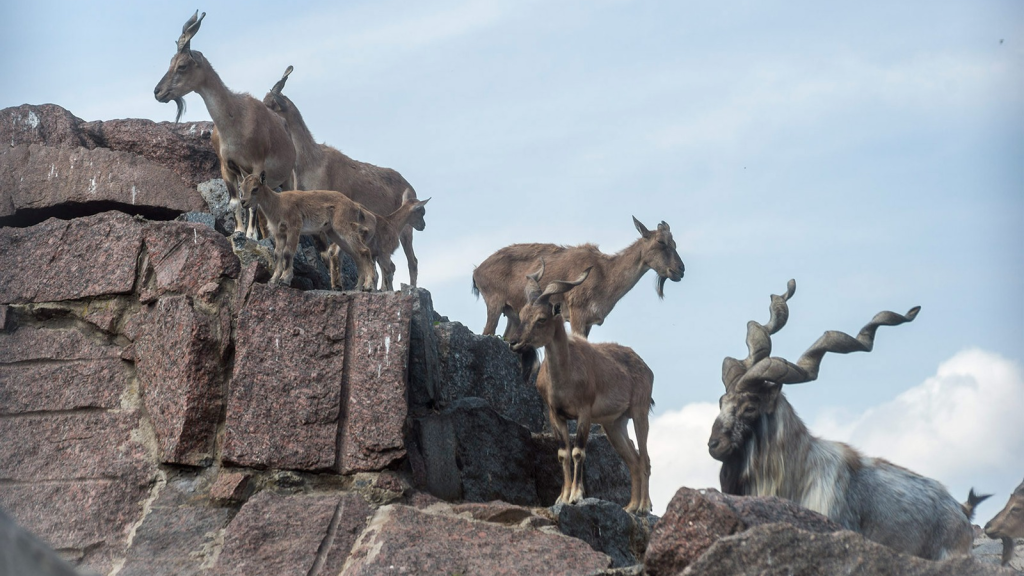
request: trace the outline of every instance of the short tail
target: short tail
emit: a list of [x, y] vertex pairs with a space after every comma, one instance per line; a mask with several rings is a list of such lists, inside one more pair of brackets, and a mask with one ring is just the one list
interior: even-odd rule
[[993, 495], [990, 494], [986, 495], [976, 495], [972, 487], [966, 502], [961, 504], [962, 509], [968, 520], [972, 520], [976, 506]]
[[471, 293], [478, 299], [479, 299], [480, 293], [476, 283], [475, 278], [472, 279], [472, 284]]

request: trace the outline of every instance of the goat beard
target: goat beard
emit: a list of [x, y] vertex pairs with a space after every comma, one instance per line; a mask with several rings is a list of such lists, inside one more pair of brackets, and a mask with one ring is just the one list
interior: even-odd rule
[[1002, 559], [1002, 566], [1007, 566], [1012, 558], [1015, 544], [1013, 538], [1007, 537], [1002, 537], [1001, 539], [1003, 544]]
[[659, 275], [657, 280], [656, 289], [658, 295], [662, 300], [664, 297], [664, 293], [663, 289], [665, 284], [668, 279], [666, 276]]
[[173, 99], [173, 100], [177, 107], [177, 111], [175, 119], [175, 124], [177, 124], [185, 111], [186, 107], [184, 99], [182, 97], [178, 97]]

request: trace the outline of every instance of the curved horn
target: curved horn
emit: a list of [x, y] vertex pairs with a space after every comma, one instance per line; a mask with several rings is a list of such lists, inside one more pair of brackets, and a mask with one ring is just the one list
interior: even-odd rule
[[592, 267], [588, 267], [576, 280], [572, 281], [563, 280], [550, 282], [538, 298], [538, 300], [548, 299], [552, 296], [564, 293], [584, 282], [590, 274]]
[[281, 79], [272, 87], [271, 92], [276, 95], [279, 95], [283, 89], [287, 80], [289, 76], [293, 71], [293, 66], [289, 65], [285, 71]]
[[789, 313], [787, 301], [795, 294], [795, 279], [790, 279], [787, 284], [787, 291], [782, 295], [771, 295], [770, 314], [769, 321], [763, 325], [753, 321], [748, 322], [746, 342], [748, 349], [748, 357], [742, 362], [734, 358], [728, 357], [723, 361], [722, 378], [727, 390], [731, 390], [750, 368], [769, 356], [772, 348], [770, 336], [783, 328], [787, 324]]
[[856, 338], [839, 331], [826, 331], [800, 358], [795, 364], [781, 358], [774, 357], [762, 359], [745, 373], [738, 384], [742, 385], [765, 380], [782, 384], [792, 384], [809, 382], [817, 379], [820, 365], [824, 355], [829, 352], [844, 354], [855, 352], [870, 352], [873, 348], [876, 331], [881, 326], [894, 326], [913, 321], [920, 310], [920, 306], [915, 306], [904, 315], [889, 311], [877, 313], [870, 322], [862, 328]]
[[178, 51], [183, 52], [187, 50], [190, 50], [189, 45], [191, 38], [197, 33], [206, 14], [204, 11], [200, 16], [198, 10], [195, 13], [183, 26], [182, 33], [177, 42]]

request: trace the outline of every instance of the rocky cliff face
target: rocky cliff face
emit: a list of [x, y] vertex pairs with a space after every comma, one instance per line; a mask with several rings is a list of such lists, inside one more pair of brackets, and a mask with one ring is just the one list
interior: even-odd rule
[[[827, 556], [848, 567], [865, 555], [913, 574], [946, 574], [965, 567], [999, 574], [997, 567], [923, 562], [884, 552], [793, 504], [681, 490], [663, 520], [633, 517], [620, 509], [629, 499], [629, 473], [601, 434], [593, 437], [587, 461], [588, 500], [577, 506], [552, 506], [562, 479], [538, 394], [519, 379], [518, 360], [499, 339], [481, 337], [435, 313], [426, 289], [370, 294], [267, 286], [267, 246], [228, 238], [207, 124], [174, 125], [137, 120], [84, 122], [55, 105], [0, 110], [0, 439], [0, 508], [83, 572], [106, 574], [593, 574], [619, 567], [619, 572], [660, 574], [758, 571], [764, 556], [742, 551], [780, 546], [802, 562]], [[322, 265], [311, 248], [297, 286], [322, 287]], [[20, 537], [0, 538], [0, 551], [21, 552]], [[842, 555], [853, 545], [860, 556]]]

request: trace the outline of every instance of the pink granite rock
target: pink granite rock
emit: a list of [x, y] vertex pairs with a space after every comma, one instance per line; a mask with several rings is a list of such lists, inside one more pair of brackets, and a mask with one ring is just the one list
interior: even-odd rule
[[150, 302], [166, 294], [185, 294], [207, 298], [210, 291], [215, 293], [223, 279], [238, 278], [240, 269], [239, 261], [232, 251], [229, 241], [214, 230], [200, 224], [181, 222], [149, 222], [145, 229], [144, 237], [147, 254], [147, 267], [140, 298], [143, 302]]
[[719, 539], [762, 524], [787, 523], [802, 529], [821, 533], [832, 532], [843, 528], [821, 515], [805, 509], [790, 501], [775, 497], [746, 497], [725, 495], [713, 489], [699, 490], [684, 487], [679, 489], [669, 504], [665, 513], [653, 529], [645, 558], [645, 570], [653, 576], [678, 574], [699, 557]]
[[54, 148], [33, 144], [0, 149], [0, 217], [5, 222], [20, 214], [57, 209], [73, 214], [72, 210], [90, 209], [94, 211], [119, 206], [130, 212], [170, 217], [183, 212], [205, 210], [207, 205], [198, 190], [185, 184], [177, 174], [158, 163], [136, 155], [99, 148]]
[[326, 495], [284, 495], [264, 491], [255, 495], [246, 503], [228, 526], [224, 538], [224, 547], [215, 566], [208, 572], [212, 576], [248, 576], [254, 574], [273, 574], [277, 576], [305, 576], [309, 574], [339, 574], [356, 536], [365, 526], [370, 510], [368, 505], [357, 495], [349, 493]]
[[107, 212], [71, 221], [52, 219], [28, 228], [0, 228], [0, 270], [8, 271], [0, 275], [0, 303], [47, 302], [78, 299], [96, 296], [131, 293], [135, 282], [138, 256], [142, 245], [143, 222], [120, 212]]
[[593, 550], [582, 540], [535, 530], [515, 528], [457, 517], [430, 513], [402, 505], [388, 505], [377, 510], [366, 529], [356, 542], [343, 574], [347, 576], [388, 573], [407, 574], [469, 574], [508, 575], [518, 574], [573, 575], [589, 574], [608, 567], [611, 559], [604, 554]]
[[157, 468], [148, 460], [146, 448], [138, 439], [139, 420], [136, 414], [101, 411], [78, 411], [27, 416], [14, 419], [0, 418], [0, 487], [0, 506], [21, 525], [38, 536], [83, 569], [105, 573], [111, 568], [114, 559], [124, 554], [132, 526], [142, 518], [144, 500], [148, 499]]
[[223, 404], [223, 385], [225, 377], [225, 358], [230, 334], [222, 334], [216, 318], [196, 310], [187, 296], [174, 296], [160, 299], [148, 313], [142, 334], [135, 344], [136, 368], [144, 405], [153, 423], [160, 448], [160, 458], [163, 463], [191, 465], [207, 465], [212, 461], [216, 431]]

